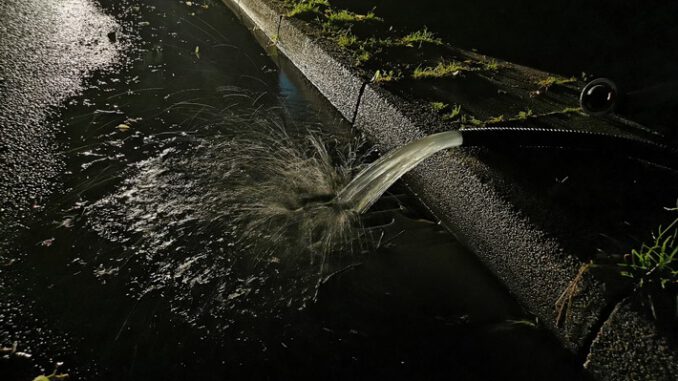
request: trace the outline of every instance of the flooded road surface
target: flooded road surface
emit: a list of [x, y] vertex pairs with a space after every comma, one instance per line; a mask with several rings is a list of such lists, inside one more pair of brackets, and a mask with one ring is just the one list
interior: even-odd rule
[[82, 89], [82, 80], [94, 70], [110, 67], [118, 59], [119, 47], [109, 41], [107, 35], [119, 29], [119, 25], [114, 18], [105, 14], [91, 2], [74, 0], [69, 1], [49, 0], [40, 2], [7, 0], [0, 4], [1, 25], [0, 64], [0, 162], [2, 166], [0, 188], [0, 232], [15, 233], [15, 222], [28, 214], [30, 209], [49, 193], [53, 184], [51, 180], [64, 168], [58, 157], [59, 148], [54, 136], [60, 131], [58, 120], [48, 120], [59, 105]]
[[[281, 56], [266, 53], [239, 20], [218, 1], [9, 1], [0, 4], [1, 162], [2, 229], [0, 235], [0, 345], [27, 354], [5, 353], [0, 358], [0, 380], [29, 380], [63, 362], [59, 370], [77, 380], [190, 380], [324, 378], [429, 379], [485, 380], [490, 379], [537, 379], [572, 380], [584, 378], [571, 356], [532, 320], [468, 251], [432, 221], [403, 186], [397, 187], [362, 219], [363, 228], [344, 234], [333, 214], [308, 212], [305, 202], [334, 193], [361, 164], [361, 155], [369, 151], [352, 130]], [[340, 245], [325, 245], [322, 238], [338, 232], [345, 235]]]

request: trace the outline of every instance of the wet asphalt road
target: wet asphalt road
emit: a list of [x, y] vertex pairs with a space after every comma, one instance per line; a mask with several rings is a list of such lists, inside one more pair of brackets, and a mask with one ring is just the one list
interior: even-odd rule
[[[118, 21], [98, 9], [94, 0], [0, 0], [0, 166], [0, 347], [16, 343], [33, 358], [0, 359], [0, 380], [25, 380], [50, 371], [58, 361], [73, 379], [118, 380], [186, 380], [325, 378], [332, 379], [375, 378], [383, 379], [450, 378], [478, 381], [510, 372], [520, 379], [578, 379], [578, 371], [550, 335], [528, 325], [511, 323], [526, 318], [523, 312], [478, 261], [440, 227], [416, 216], [394, 223], [380, 248], [364, 255], [365, 265], [338, 275], [318, 292], [318, 302], [305, 310], [287, 309], [273, 318], [266, 314], [267, 300], [282, 300], [271, 282], [256, 283], [257, 279], [281, 280], [280, 290], [290, 290], [298, 279], [257, 265], [253, 273], [230, 246], [228, 225], [212, 224], [213, 219], [181, 218], [194, 216], [189, 196], [221, 195], [222, 182], [193, 181], [211, 171], [173, 165], [184, 162], [210, 167], [208, 159], [225, 157], [185, 135], [200, 128], [206, 143], [221, 131], [244, 132], [253, 128], [237, 117], [263, 115], [276, 108], [289, 108], [290, 129], [320, 126], [333, 138], [350, 130], [331, 120], [335, 117], [312, 87], [286, 69], [282, 59], [279, 70], [252, 37], [220, 1], [118, 0], [100, 2]], [[247, 293], [232, 293], [229, 286], [245, 283]], [[107, 34], [121, 29], [126, 26], [113, 43]], [[122, 178], [121, 183], [97, 181], [101, 178]], [[122, 122], [131, 124], [130, 132], [118, 130]], [[13, 251], [3, 258], [3, 245]]]
[[57, 185], [53, 179], [62, 169], [55, 137], [59, 132], [59, 122], [49, 118], [70, 97], [82, 90], [83, 79], [95, 70], [109, 67], [115, 63], [119, 56], [120, 44], [112, 42], [108, 35], [120, 29], [114, 18], [106, 15], [89, 0], [2, 0], [0, 6], [0, 105], [0, 259], [5, 246], [11, 244], [11, 237], [15, 237], [32, 213], [41, 209], [41, 202]]

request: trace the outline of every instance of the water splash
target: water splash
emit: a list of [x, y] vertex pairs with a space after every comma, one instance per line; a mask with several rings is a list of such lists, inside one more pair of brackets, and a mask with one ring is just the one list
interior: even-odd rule
[[115, 192], [88, 205], [84, 213], [89, 228], [107, 241], [121, 247], [94, 258], [95, 275], [103, 281], [121, 281], [130, 285], [130, 294], [139, 298], [149, 294], [171, 292], [173, 312], [196, 324], [202, 324], [205, 316], [217, 317], [219, 328], [250, 320], [252, 316], [277, 315], [283, 310], [302, 308], [316, 295], [318, 285], [326, 277], [358, 260], [352, 253], [369, 245], [364, 236], [360, 217], [398, 178], [435, 152], [461, 144], [459, 133], [451, 132], [429, 136], [395, 150], [367, 167], [365, 157], [368, 153], [356, 140], [328, 138], [334, 136], [294, 124], [286, 125], [270, 113], [227, 111], [213, 115], [222, 120], [204, 127], [202, 132], [182, 136], [158, 135], [159, 143], [150, 139], [147, 145], [162, 147], [159, 153], [134, 164], [118, 177], [124, 179]]
[[265, 237], [277, 246], [291, 248], [295, 251], [309, 250], [323, 256], [338, 246], [346, 246], [355, 237], [356, 215], [353, 211], [336, 207], [334, 200], [339, 190], [346, 186], [363, 161], [355, 148], [349, 144], [332, 150], [335, 155], [331, 155], [321, 137], [315, 134], [305, 134], [300, 142], [292, 138], [283, 130], [278, 130], [246, 140], [238, 139], [225, 143], [224, 148], [233, 153], [235, 158], [230, 165], [237, 174], [229, 197], [237, 201], [235, 218], [244, 229], [242, 238], [251, 240]]
[[405, 145], [388, 153], [362, 171], [343, 189], [337, 194], [337, 203], [346, 208], [360, 214], [365, 212], [391, 186], [401, 177], [424, 160], [439, 151], [462, 145], [462, 135], [457, 131], [449, 131], [430, 135]]
[[[219, 90], [224, 102], [213, 110], [191, 97], [191, 104], [173, 103], [170, 116], [177, 120], [203, 118], [190, 131], [158, 132], [153, 135], [125, 135], [125, 144], [141, 148], [151, 154], [118, 173], [113, 161], [109, 175], [121, 179], [116, 191], [103, 197], [89, 191], [94, 198], [83, 213], [88, 227], [106, 242], [106, 250], [92, 259], [93, 272], [103, 282], [122, 282], [129, 285], [129, 295], [138, 298], [159, 293], [172, 295], [172, 311], [199, 326], [206, 317], [216, 317], [218, 328], [250, 321], [252, 316], [277, 315], [286, 310], [301, 308], [316, 295], [318, 284], [328, 276], [358, 260], [352, 253], [369, 246], [359, 216], [405, 172], [438, 150], [451, 146], [456, 133], [428, 137], [390, 153], [365, 169], [367, 152], [358, 141], [347, 136], [338, 137], [336, 131], [319, 132], [320, 127], [287, 122], [279, 108], [263, 109], [258, 96], [236, 88]], [[94, 150], [103, 157], [116, 157], [121, 144], [106, 144]], [[85, 189], [74, 189], [80, 195], [90, 187], [84, 183]]]
[[130, 293], [140, 298], [151, 293], [172, 291], [172, 311], [190, 321], [200, 325], [204, 316], [218, 317], [218, 327], [250, 321], [251, 317], [277, 315], [286, 310], [302, 308], [316, 295], [318, 285], [324, 277], [354, 262], [352, 247], [361, 238], [359, 216], [352, 210], [339, 208], [332, 202], [337, 194], [362, 167], [364, 161], [355, 143], [332, 141], [319, 132], [288, 133], [289, 128], [260, 117], [259, 113], [247, 124], [251, 131], [235, 134], [227, 127], [219, 134], [183, 140], [154, 157], [138, 162], [133, 166], [116, 192], [87, 207], [85, 213], [89, 227], [106, 240], [124, 246], [119, 253], [98, 258], [95, 273], [102, 281], [125, 280], [133, 288]]

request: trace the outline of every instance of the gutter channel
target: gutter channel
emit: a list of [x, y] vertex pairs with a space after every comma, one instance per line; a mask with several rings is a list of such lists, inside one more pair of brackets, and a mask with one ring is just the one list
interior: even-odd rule
[[[503, 200], [489, 210], [488, 214], [476, 215], [477, 211], [471, 210], [471, 215], [456, 212], [454, 206], [460, 206], [452, 200], [443, 197], [442, 204], [429, 205], [423, 198], [421, 203], [437, 217], [450, 233], [462, 242], [471, 237], [481, 238], [481, 242], [475, 247], [482, 252], [476, 254], [489, 270], [494, 273], [507, 288], [512, 295], [532, 313], [546, 320], [553, 311], [543, 305], [552, 301], [549, 293], [515, 293], [513, 287], [523, 287], [526, 280], [537, 281], [542, 287], [552, 284], [546, 278], [555, 274], [566, 275], [564, 282], [571, 278], [567, 273], [575, 268], [571, 259], [558, 257], [543, 261], [541, 271], [531, 274], [535, 279], [525, 276], [512, 277], [524, 266], [520, 259], [507, 262], [496, 256], [492, 245], [504, 244], [502, 248], [512, 247], [519, 250], [515, 253], [525, 257], [525, 250], [537, 249], [543, 256], [553, 250], [560, 253], [557, 243], [554, 247], [548, 238], [543, 238], [543, 232], [530, 226], [529, 222], [518, 219], [507, 218], [505, 213], [511, 214], [510, 209], [505, 208], [511, 204], [504, 205]], [[338, 98], [336, 93], [325, 94], [322, 88], [325, 83], [315, 83], [305, 71], [304, 62], [297, 62], [287, 55], [285, 45], [281, 38], [282, 24], [286, 18], [279, 8], [271, 5], [271, 0], [222, 0], [241, 20], [246, 25], [254, 26], [253, 33], [258, 28], [271, 44], [265, 43], [257, 37], [261, 44], [275, 47], [277, 51], [285, 55], [311, 83], [327, 101], [335, 107], [355, 127], [361, 113], [374, 113], [375, 97], [382, 96], [378, 89], [366, 89], [372, 81], [366, 81], [350, 70], [348, 76], [341, 72], [343, 79], [354, 83], [343, 88], [351, 90], [345, 96], [355, 96], [355, 91], [358, 92], [355, 105], [341, 104], [342, 98]], [[587, 319], [584, 315], [583, 320], [575, 322], [582, 331], [570, 338], [568, 330], [556, 325], [545, 327], [561, 341], [562, 345], [573, 353], [577, 362], [588, 372], [590, 370], [587, 365], [591, 359], [597, 338], [608, 336], [602, 330], [607, 322], [611, 321], [616, 312], [633, 293], [621, 293], [617, 295], [605, 295], [604, 287], [594, 286], [592, 290], [587, 291], [583, 297], [592, 302], [598, 301], [595, 312]], [[439, 176], [435, 169], [441, 163], [433, 163], [430, 169], [422, 169], [419, 173], [413, 174], [414, 184], [420, 188], [417, 192], [409, 182], [404, 185], [415, 194], [423, 193], [435, 199], [437, 192], [422, 186], [421, 181], [433, 179], [439, 185], [461, 185], [461, 189], [467, 189], [460, 180], [471, 180], [482, 183], [472, 171], [467, 175], [451, 179], [448, 183], [431, 176]], [[494, 231], [494, 234], [504, 234], [498, 239], [490, 234], [475, 234], [473, 229], [479, 229], [478, 222], [468, 218], [479, 217], [481, 222], [489, 223], [487, 218], [494, 216], [496, 218], [498, 211], [505, 220], [504, 228], [508, 228], [508, 236], [500, 231]], [[379, 122], [402, 128], [399, 123], [404, 123], [417, 131], [416, 121], [403, 114], [399, 108], [387, 101], [380, 106], [394, 114], [384, 119], [379, 117]], [[391, 134], [384, 135], [382, 130], [370, 131], [369, 127], [362, 132], [377, 139], [384, 138], [387, 146], [402, 138], [396, 131], [397, 138], [391, 139]], [[528, 242], [516, 246], [511, 243], [511, 234], [528, 233]], [[597, 363], [606, 369], [598, 375], [603, 380], [612, 380], [607, 373], [612, 365], [619, 366], [618, 360], [614, 360], [610, 363]], [[460, 223], [470, 223], [461, 230], [448, 227], [449, 217], [456, 217], [460, 219]], [[465, 155], [450, 156], [451, 161], [464, 166]], [[632, 357], [631, 364], [641, 364], [647, 360], [641, 352], [640, 357]], [[308, 38], [304, 43], [315, 45], [312, 38], [301, 31], [302, 38]], [[482, 195], [494, 197], [492, 190], [480, 189]], [[336, 70], [336, 67], [321, 67], [326, 63], [322, 62], [320, 69]], [[629, 348], [635, 356], [639, 348]], [[325, 55], [322, 47], [313, 46]], [[465, 193], [457, 195], [465, 199]], [[521, 228], [513, 228], [517, 222]], [[329, 54], [330, 61], [336, 59]], [[597, 358], [594, 363], [601, 361]], [[627, 340], [623, 343], [630, 344]]]

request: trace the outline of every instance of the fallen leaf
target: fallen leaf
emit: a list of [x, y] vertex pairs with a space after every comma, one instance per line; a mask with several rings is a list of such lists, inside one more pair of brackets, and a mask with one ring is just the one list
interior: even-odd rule
[[124, 124], [120, 124], [116, 127], [119, 131], [124, 132], [128, 131], [130, 128], [130, 126], [126, 124], [122, 123]]

